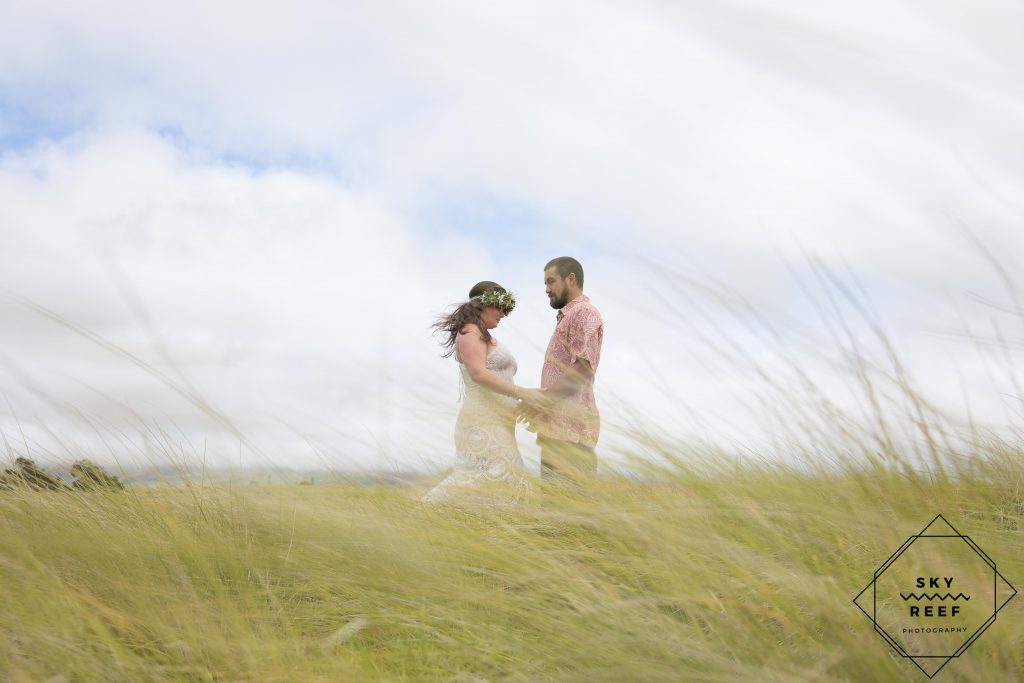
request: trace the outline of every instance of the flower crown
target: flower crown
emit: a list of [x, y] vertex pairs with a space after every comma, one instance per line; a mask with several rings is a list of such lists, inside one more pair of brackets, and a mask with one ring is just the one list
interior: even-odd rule
[[487, 291], [482, 294], [471, 298], [479, 299], [482, 305], [486, 307], [495, 307], [499, 309], [506, 315], [512, 312], [516, 304], [514, 294], [511, 292], [493, 289]]

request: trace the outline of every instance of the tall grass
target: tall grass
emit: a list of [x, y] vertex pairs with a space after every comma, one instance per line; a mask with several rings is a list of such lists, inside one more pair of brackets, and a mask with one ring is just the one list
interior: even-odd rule
[[[792, 437], [779, 443], [795, 457], [738, 460], [722, 445], [687, 442], [633, 420], [611, 425], [632, 444], [620, 455], [632, 464], [577, 491], [536, 486], [528, 500], [513, 509], [473, 505], [433, 509], [418, 502], [430, 481], [402, 486], [232, 486], [193, 481], [113, 492], [0, 490], [0, 679], [14, 681], [897, 681], [924, 678], [912, 664], [895, 656], [851, 602], [883, 560], [938, 512], [988, 550], [1011, 583], [1024, 584], [1024, 468], [1020, 447], [942, 416], [915, 388], [878, 325], [873, 327], [889, 365], [868, 358], [848, 328], [836, 330], [864, 411], [854, 415], [832, 404], [794, 357], [785, 377], [760, 367], [765, 383], [762, 401]], [[996, 625], [939, 675], [950, 681], [1024, 681], [1024, 601], [1017, 599], [1002, 612]], [[755, 363], [739, 349], [720, 348], [726, 363]], [[840, 299], [857, 304], [853, 292], [833, 286]]]
[[[120, 493], [5, 492], [0, 499], [0, 675], [4, 680], [141, 681], [236, 680], [254, 681], [449, 680], [881, 681], [914, 679], [914, 668], [893, 655], [850, 602], [880, 563], [938, 510], [965, 529], [995, 557], [1007, 578], [1024, 576], [1020, 453], [992, 453], [966, 472], [942, 479], [909, 476], [880, 468], [828, 476], [755, 466], [729, 476], [700, 476], [686, 471], [655, 484], [608, 477], [583, 493], [538, 491], [529, 503], [513, 510], [426, 508], [407, 489], [351, 486], [156, 487]], [[1024, 623], [1018, 605], [1011, 604], [997, 623], [942, 675], [948, 680], [1021, 681]]]

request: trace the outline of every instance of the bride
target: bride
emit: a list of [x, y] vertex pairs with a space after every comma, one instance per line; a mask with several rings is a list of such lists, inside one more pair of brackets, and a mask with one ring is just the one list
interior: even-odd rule
[[515, 306], [515, 296], [496, 283], [483, 280], [469, 291], [469, 299], [449, 314], [441, 317], [433, 326], [445, 335], [446, 358], [453, 354], [458, 362], [464, 391], [463, 403], [455, 425], [455, 462], [453, 472], [425, 495], [422, 500], [430, 504], [466, 499], [472, 490], [487, 488], [493, 496], [490, 501], [505, 503], [516, 501], [531, 489], [515, 438], [516, 409], [522, 390], [512, 382], [518, 366], [510, 351], [489, 333]]

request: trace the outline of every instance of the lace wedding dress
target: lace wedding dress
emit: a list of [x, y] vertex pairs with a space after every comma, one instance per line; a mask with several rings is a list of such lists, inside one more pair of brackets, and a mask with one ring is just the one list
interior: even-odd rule
[[[458, 361], [464, 390], [463, 404], [455, 424], [455, 462], [453, 472], [425, 495], [423, 501], [429, 503], [442, 503], [468, 501], [506, 505], [516, 503], [530, 488], [529, 480], [524, 476], [525, 469], [515, 438], [515, 399], [495, 393], [472, 379], [465, 365]], [[487, 355], [486, 367], [511, 383], [517, 370], [517, 363], [509, 350], [498, 341]]]

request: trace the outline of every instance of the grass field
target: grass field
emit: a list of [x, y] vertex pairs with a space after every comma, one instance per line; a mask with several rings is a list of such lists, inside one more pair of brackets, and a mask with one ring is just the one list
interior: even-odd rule
[[[367, 680], [792, 681], [882, 681], [927, 680], [910, 663], [895, 656], [851, 602], [885, 557], [939, 512], [985, 548], [1015, 586], [1024, 583], [1022, 453], [993, 449], [937, 476], [916, 475], [907, 468], [877, 465], [865, 470], [813, 470], [747, 465], [739, 469], [665, 467], [658, 483], [608, 479], [584, 493], [538, 491], [516, 510], [425, 508], [415, 500], [420, 487], [313, 486], [157, 486], [116, 493], [0, 491], [0, 679], [7, 681], [355, 681]], [[1024, 681], [1024, 600], [1016, 599], [982, 638], [938, 675], [945, 681]]]
[[[830, 323], [856, 408], [841, 409], [816, 385], [806, 357], [793, 352], [787, 369], [760, 367], [755, 355], [708, 337], [726, 367], [748, 367], [765, 385], [747, 397], [760, 404], [780, 445], [755, 459], [650, 430], [639, 419], [608, 426], [630, 443], [634, 477], [611, 471], [583, 492], [536, 488], [529, 498], [510, 510], [474, 505], [434, 509], [418, 502], [434, 480], [404, 485], [230, 485], [189, 479], [117, 492], [0, 490], [0, 681], [57, 683], [103, 681], [557, 681], [859, 682], [928, 680], [884, 642], [852, 601], [891, 554], [939, 513], [988, 552], [1010, 583], [1024, 588], [1024, 455], [1010, 419], [998, 438], [967, 417], [945, 416], [918, 392], [881, 328], [845, 288], [839, 287], [875, 336], [874, 363], [839, 309]], [[1024, 598], [1017, 596], [978, 641], [937, 675], [943, 681], [1024, 681]], [[773, 329], [756, 332], [765, 340], [777, 339]]]

